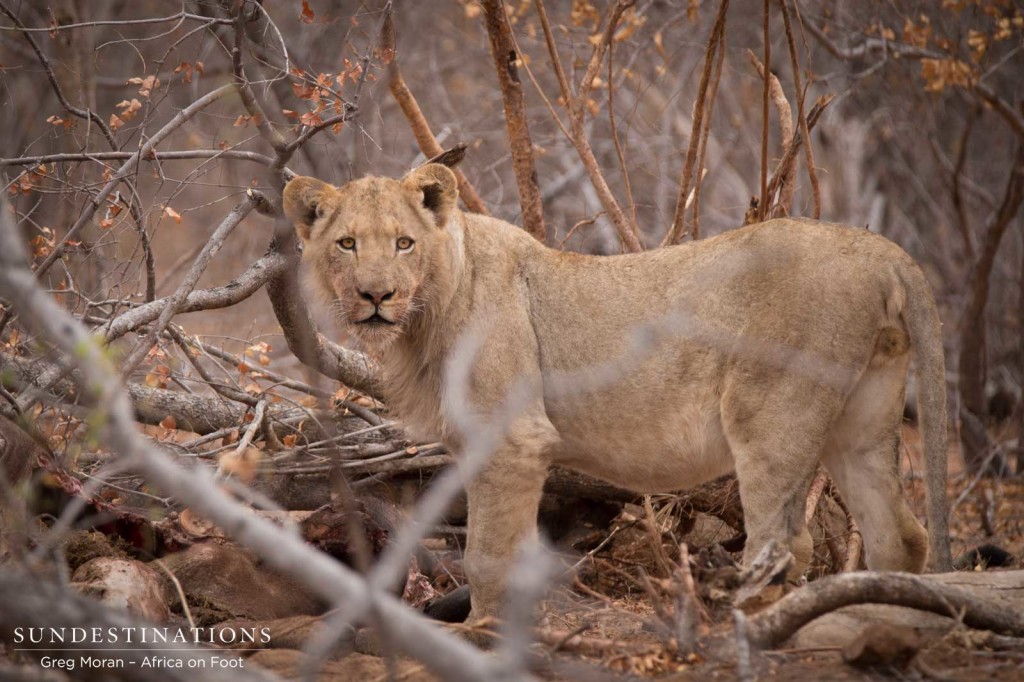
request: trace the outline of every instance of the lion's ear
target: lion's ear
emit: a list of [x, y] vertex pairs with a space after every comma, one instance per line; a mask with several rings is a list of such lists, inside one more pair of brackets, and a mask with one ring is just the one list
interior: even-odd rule
[[331, 185], [311, 177], [297, 177], [288, 182], [283, 191], [283, 202], [284, 212], [287, 218], [292, 221], [297, 233], [304, 243], [310, 238], [312, 227], [317, 218], [321, 217], [323, 200], [334, 190]]
[[417, 194], [422, 206], [428, 210], [434, 215], [436, 224], [440, 227], [445, 227], [456, 205], [458, 198], [457, 180], [454, 174], [448, 167], [435, 163], [428, 163], [410, 172], [402, 181], [403, 186]]

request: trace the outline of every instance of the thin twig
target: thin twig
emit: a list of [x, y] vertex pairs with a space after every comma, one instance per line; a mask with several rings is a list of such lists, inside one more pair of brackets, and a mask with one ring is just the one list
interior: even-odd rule
[[693, 109], [691, 133], [680, 180], [674, 217], [671, 225], [660, 245], [664, 246], [679, 243], [685, 234], [685, 212], [696, 161], [707, 109], [706, 100], [711, 80], [717, 51], [723, 48], [721, 44], [724, 34], [729, 0], [720, 0], [714, 23], [710, 32], [704, 56], [704, 66], [701, 76]]
[[133, 173], [141, 159], [148, 158], [157, 145], [173, 132], [187, 122], [201, 110], [236, 90], [234, 85], [228, 84], [220, 87], [199, 98], [180, 111], [166, 124], [150, 137], [146, 141], [117, 171], [98, 193], [89, 201], [77, 220], [61, 239], [53, 247], [51, 252], [39, 265], [35, 271], [37, 278], [41, 278], [63, 254], [68, 242], [76, 238], [84, 227], [93, 217], [98, 209], [111, 194], [119, 183]]
[[797, 106], [798, 124], [804, 143], [808, 175], [811, 183], [814, 205], [812, 217], [820, 220], [821, 208], [821, 199], [820, 188], [815, 166], [813, 151], [810, 138], [810, 131], [805, 113], [805, 94], [801, 85], [799, 61], [788, 6], [789, 0], [780, 0], [788, 46], [791, 58], [791, 63], [797, 100]]
[[[767, 215], [769, 198], [768, 193], [768, 152], [770, 79], [764, 77], [762, 108], [762, 122], [760, 188], [760, 202], [758, 208], [758, 220], [763, 221]], [[763, 0], [763, 31], [764, 53], [763, 65], [766, 73], [770, 72], [771, 64], [771, 53], [770, 18], [769, 8], [771, 0]]]
[[[557, 47], [543, 0], [536, 0], [535, 5], [553, 66], [562, 94], [563, 103], [569, 117], [569, 137], [574, 146], [602, 206], [614, 225], [625, 252], [638, 252], [644, 249], [638, 228], [622, 209], [611, 190], [602, 172], [586, 134], [583, 112], [586, 108], [579, 108], [577, 96], [571, 91]], [[609, 22], [618, 19], [627, 6], [633, 4], [628, 0], [618, 0], [617, 4], [609, 8]], [[602, 35], [602, 41], [613, 39], [615, 27], [610, 24]]]
[[193, 262], [186, 275], [174, 293], [167, 301], [162, 311], [146, 336], [122, 364], [122, 375], [128, 377], [148, 353], [173, 316], [177, 314], [180, 308], [197, 283], [204, 272], [229, 235], [242, 221], [255, 206], [254, 194], [251, 189], [246, 199], [235, 207], [216, 229]]

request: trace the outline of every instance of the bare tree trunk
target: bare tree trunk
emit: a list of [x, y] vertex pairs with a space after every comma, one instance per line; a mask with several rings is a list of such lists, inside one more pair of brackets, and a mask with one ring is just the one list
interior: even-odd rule
[[[959, 375], [961, 434], [965, 463], [969, 470], [976, 472], [983, 467], [988, 456], [990, 444], [986, 430], [987, 410], [986, 398], [987, 366], [987, 338], [985, 320], [985, 312], [989, 296], [991, 272], [1002, 238], [1024, 199], [1024, 143], [1017, 150], [1002, 201], [996, 213], [986, 226], [979, 256], [972, 267], [968, 280], [968, 298], [961, 324]], [[999, 473], [1006, 473], [1005, 457], [997, 456], [992, 458], [992, 468]]]
[[519, 57], [514, 45], [503, 4], [500, 0], [483, 0], [486, 27], [504, 102], [504, 109], [512, 157], [520, 198], [523, 227], [543, 244], [547, 239], [537, 174], [533, 157], [532, 142], [526, 120], [525, 102], [517, 65]]
[[[1018, 476], [1024, 475], [1024, 344], [1018, 344], [1018, 383], [1021, 389], [1017, 404], [1018, 416], [1018, 434], [1015, 471]], [[1018, 304], [1018, 334], [1020, 339], [1024, 339], [1024, 221], [1018, 221], [1018, 225], [1022, 234], [1021, 249], [1021, 267], [1018, 273], [1020, 280], [1020, 286]]]
[[[95, 70], [92, 63], [95, 31], [85, 28], [58, 31], [54, 38], [54, 74], [67, 98], [73, 104], [85, 110], [96, 111]], [[101, 231], [91, 223], [83, 233], [82, 243], [89, 247], [76, 261], [78, 266], [74, 270], [76, 289], [86, 296], [96, 295], [100, 289], [106, 258], [113, 255], [109, 246], [95, 246], [100, 241]], [[66, 25], [83, 23], [89, 20], [90, 11], [87, 3], [77, 0], [62, 0], [53, 6], [56, 25]], [[59, 229], [72, 224], [75, 218], [76, 207], [73, 201], [56, 201], [56, 225]], [[72, 135], [67, 134], [58, 137], [59, 152], [77, 152], [77, 143]], [[86, 164], [78, 171], [83, 175], [78, 179], [85, 184], [96, 182], [98, 174], [93, 164]]]

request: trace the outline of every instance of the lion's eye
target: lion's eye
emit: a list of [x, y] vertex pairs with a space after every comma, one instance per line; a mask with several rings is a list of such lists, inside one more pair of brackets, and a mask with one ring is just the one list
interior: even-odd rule
[[411, 251], [413, 247], [415, 242], [410, 238], [406, 237], [402, 237], [397, 240], [396, 245], [399, 252], [406, 252]]
[[350, 252], [355, 250], [356, 242], [354, 238], [348, 237], [337, 240], [337, 245], [342, 251], [346, 251]]

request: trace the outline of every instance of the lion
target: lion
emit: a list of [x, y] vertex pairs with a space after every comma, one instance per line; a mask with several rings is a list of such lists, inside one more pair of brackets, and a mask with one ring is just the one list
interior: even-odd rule
[[[479, 424], [501, 425], [489, 462], [467, 487], [469, 511], [465, 567], [471, 591], [471, 619], [499, 614], [508, 570], [518, 546], [535, 535], [538, 506], [549, 467], [559, 465], [641, 493], [678, 491], [735, 471], [746, 521], [745, 564], [773, 540], [792, 551], [797, 576], [811, 560], [812, 543], [804, 518], [809, 487], [821, 462], [838, 486], [864, 538], [865, 561], [869, 569], [918, 572], [951, 568], [946, 505], [946, 387], [940, 320], [926, 277], [909, 255], [891, 241], [865, 230], [802, 219], [778, 219], [743, 227], [712, 238], [637, 254], [594, 256], [552, 250], [509, 222], [459, 210], [456, 177], [446, 166], [426, 164], [401, 179], [367, 177], [336, 187], [310, 177], [296, 177], [284, 188], [283, 209], [300, 237], [313, 285], [351, 332], [379, 359], [389, 406], [416, 438], [440, 439], [456, 454], [466, 443], [461, 410], [471, 411]], [[926, 467], [928, 533], [909, 509], [900, 484], [899, 451], [906, 380], [912, 351], [916, 358], [918, 401]], [[444, 368], [458, 362], [469, 363], [463, 386], [453, 388]]]

